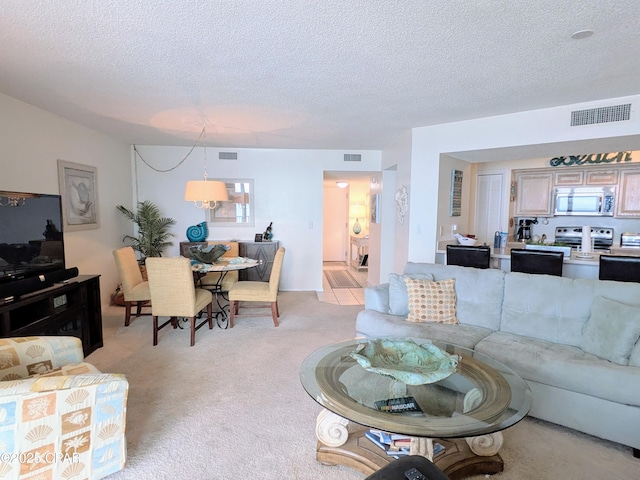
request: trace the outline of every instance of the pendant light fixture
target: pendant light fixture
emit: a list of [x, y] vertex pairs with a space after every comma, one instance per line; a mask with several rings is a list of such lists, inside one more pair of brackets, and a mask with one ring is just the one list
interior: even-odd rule
[[184, 197], [185, 201], [193, 201], [197, 208], [212, 210], [216, 208], [217, 203], [223, 201], [228, 201], [228, 195], [225, 183], [221, 181], [213, 180], [208, 180], [207, 167], [207, 163], [206, 124], [203, 125], [204, 147], [204, 171], [203, 180], [199, 180], [187, 181]]

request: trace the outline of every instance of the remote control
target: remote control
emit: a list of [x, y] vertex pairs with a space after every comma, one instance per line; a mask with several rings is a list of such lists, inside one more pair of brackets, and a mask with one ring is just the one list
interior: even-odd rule
[[376, 400], [375, 405], [378, 410], [390, 413], [398, 413], [410, 411], [422, 411], [413, 397], [402, 397], [392, 399], [377, 401]]
[[405, 472], [405, 476], [407, 480], [427, 480], [427, 478], [419, 471], [415, 468], [411, 468]]

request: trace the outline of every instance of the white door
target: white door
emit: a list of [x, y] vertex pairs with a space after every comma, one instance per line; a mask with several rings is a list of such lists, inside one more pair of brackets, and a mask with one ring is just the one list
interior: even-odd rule
[[476, 235], [479, 245], [486, 242], [489, 246], [493, 245], [494, 235], [496, 231], [507, 231], [501, 230], [503, 226], [500, 221], [502, 209], [502, 182], [503, 178], [502, 174], [481, 174], [477, 177], [475, 224]]
[[332, 261], [345, 262], [347, 258], [348, 207], [348, 200], [347, 189], [342, 189], [335, 187], [324, 187], [323, 212], [323, 261]]

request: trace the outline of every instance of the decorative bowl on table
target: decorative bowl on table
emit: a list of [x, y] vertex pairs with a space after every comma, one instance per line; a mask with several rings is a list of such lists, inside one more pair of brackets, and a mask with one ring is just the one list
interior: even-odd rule
[[200, 245], [196, 246], [191, 246], [189, 250], [191, 257], [201, 263], [211, 264], [216, 263], [216, 261], [230, 249], [229, 245], [217, 244], [212, 245], [204, 246]]
[[365, 343], [359, 344], [356, 350], [350, 354], [365, 370], [397, 380], [409, 385], [422, 385], [436, 382], [444, 379], [455, 373], [460, 357], [456, 355], [452, 355], [429, 343], [420, 345], [412, 340], [397, 340], [373, 339]]

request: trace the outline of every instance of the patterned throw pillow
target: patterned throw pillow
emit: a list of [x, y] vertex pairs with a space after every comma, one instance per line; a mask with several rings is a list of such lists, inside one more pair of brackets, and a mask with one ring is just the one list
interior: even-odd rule
[[446, 324], [459, 324], [456, 313], [455, 279], [450, 279], [438, 281], [427, 281], [419, 279], [405, 278], [409, 300], [408, 304], [409, 308], [409, 314], [406, 321], [415, 322], [434, 322]]

